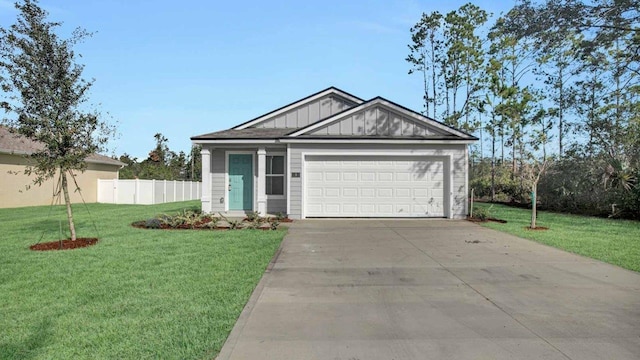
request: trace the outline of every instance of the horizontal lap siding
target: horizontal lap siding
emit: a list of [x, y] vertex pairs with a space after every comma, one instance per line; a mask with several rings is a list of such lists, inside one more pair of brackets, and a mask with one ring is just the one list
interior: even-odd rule
[[267, 199], [267, 213], [272, 214], [282, 213], [286, 213], [287, 212], [286, 207], [286, 199]]
[[225, 150], [214, 149], [211, 154], [212, 160], [211, 170], [212, 174], [211, 191], [211, 203], [213, 213], [225, 211], [225, 205], [223, 200], [226, 194], [225, 189]]
[[[302, 191], [304, 172], [302, 165], [303, 161], [302, 157], [303, 153], [310, 155], [314, 153], [325, 154], [329, 152], [347, 156], [351, 153], [365, 153], [372, 155], [380, 155], [409, 154], [417, 156], [451, 156], [453, 164], [451, 169], [453, 181], [451, 188], [454, 202], [452, 208], [454, 218], [464, 218], [466, 214], [466, 201], [467, 197], [466, 190], [466, 145], [390, 145], [386, 144], [377, 146], [372, 145], [346, 144], [306, 144], [302, 145], [290, 145], [290, 167], [289, 172], [299, 172], [303, 176], [299, 178], [291, 178], [290, 189], [290, 215], [293, 219], [302, 217], [303, 195]], [[449, 177], [446, 173], [445, 177], [448, 181]]]

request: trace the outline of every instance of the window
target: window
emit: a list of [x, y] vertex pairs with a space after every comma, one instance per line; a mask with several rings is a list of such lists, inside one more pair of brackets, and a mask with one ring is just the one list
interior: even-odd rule
[[284, 183], [285, 175], [284, 156], [266, 156], [266, 195], [284, 195]]

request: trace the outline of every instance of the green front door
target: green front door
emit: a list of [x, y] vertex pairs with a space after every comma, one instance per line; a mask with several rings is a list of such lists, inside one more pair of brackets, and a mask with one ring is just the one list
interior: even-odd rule
[[228, 169], [229, 171], [229, 210], [253, 210], [253, 158], [251, 154], [230, 154], [228, 159], [229, 163]]

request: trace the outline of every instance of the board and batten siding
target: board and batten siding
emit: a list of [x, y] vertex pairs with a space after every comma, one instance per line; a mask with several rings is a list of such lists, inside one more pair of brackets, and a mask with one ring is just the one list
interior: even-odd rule
[[362, 136], [403, 136], [407, 137], [416, 136], [441, 135], [446, 134], [441, 130], [437, 129], [425, 123], [411, 119], [396, 112], [390, 110], [382, 106], [376, 106], [374, 107], [365, 109], [346, 116], [342, 119], [338, 119], [329, 125], [318, 129], [309, 133], [309, 135], [339, 135]]
[[356, 105], [356, 104], [350, 101], [334, 95], [328, 95], [319, 99], [295, 108], [266, 120], [255, 126], [259, 128], [299, 128], [304, 127], [319, 120], [348, 109]]
[[303, 154], [307, 155], [320, 154], [318, 155], [339, 154], [343, 156], [366, 154], [372, 156], [378, 155], [383, 156], [399, 155], [445, 157], [451, 157], [451, 168], [445, 164], [445, 177], [448, 182], [447, 170], [451, 172], [452, 183], [449, 188], [452, 193], [451, 218], [464, 218], [467, 213], [467, 206], [466, 145], [462, 144], [458, 145], [399, 145], [382, 144], [378, 145], [356, 144], [291, 144], [289, 150], [289, 172], [299, 172], [302, 176], [298, 178], [290, 178], [290, 190], [289, 194], [290, 200], [289, 216], [294, 219], [301, 219], [303, 211], [303, 190], [304, 183]]

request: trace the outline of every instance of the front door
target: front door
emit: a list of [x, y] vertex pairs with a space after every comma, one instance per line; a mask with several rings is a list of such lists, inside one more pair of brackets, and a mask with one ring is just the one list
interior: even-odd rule
[[229, 194], [229, 210], [253, 210], [253, 156], [250, 154], [230, 154], [228, 159], [229, 163], [229, 186], [228, 190]]

